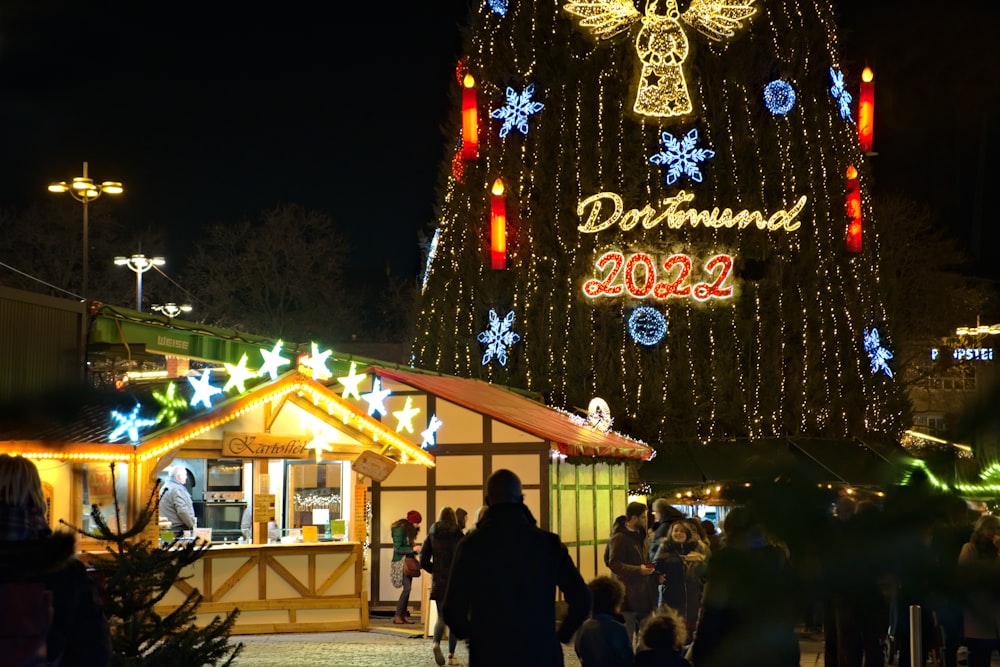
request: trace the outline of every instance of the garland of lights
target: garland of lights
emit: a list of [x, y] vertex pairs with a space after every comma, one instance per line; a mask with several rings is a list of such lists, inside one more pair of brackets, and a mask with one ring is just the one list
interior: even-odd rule
[[628, 321], [628, 330], [631, 337], [640, 344], [646, 346], [654, 346], [662, 340], [667, 331], [667, 324], [665, 316], [655, 309], [648, 306], [640, 306], [633, 311]]

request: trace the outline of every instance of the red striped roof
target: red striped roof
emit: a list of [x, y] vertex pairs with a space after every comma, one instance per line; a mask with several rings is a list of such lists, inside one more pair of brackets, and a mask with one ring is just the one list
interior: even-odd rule
[[613, 432], [604, 433], [576, 423], [566, 414], [504, 388], [478, 380], [405, 371], [380, 367], [372, 367], [368, 370], [383, 378], [406, 384], [539, 437], [552, 443], [553, 447], [565, 456], [586, 456], [649, 460], [654, 452], [648, 445]]

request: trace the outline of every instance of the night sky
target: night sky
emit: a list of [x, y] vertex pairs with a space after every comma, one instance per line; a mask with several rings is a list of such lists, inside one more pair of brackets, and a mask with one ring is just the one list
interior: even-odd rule
[[[437, 176], [446, 141], [441, 133], [460, 44], [458, 24], [465, 16], [466, 0], [368, 3], [149, 3], [119, 0], [73, 3], [62, 0], [5, 0], [0, 9], [0, 206], [25, 206], [46, 197], [46, 184], [78, 175], [85, 159], [95, 180], [121, 180], [127, 195], [93, 205], [114, 207], [116, 216], [131, 226], [170, 229], [172, 248], [147, 250], [177, 265], [202, 226], [215, 222], [235, 222], [282, 203], [297, 203], [329, 213], [351, 237], [355, 265], [382, 270], [388, 261], [397, 276], [415, 276], [419, 265], [418, 232], [432, 220]], [[1000, 53], [993, 30], [1000, 26], [1000, 4], [989, 0], [955, 0], [947, 14], [943, 3], [843, 0], [846, 67], [873, 66], [876, 74], [876, 187], [926, 200], [968, 250], [979, 252], [983, 274], [1000, 259], [996, 209], [985, 199], [998, 175], [991, 149], [995, 149]]]

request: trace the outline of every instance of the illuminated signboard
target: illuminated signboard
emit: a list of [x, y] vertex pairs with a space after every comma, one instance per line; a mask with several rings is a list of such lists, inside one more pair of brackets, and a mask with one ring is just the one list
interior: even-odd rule
[[[957, 348], [952, 351], [952, 359], [962, 361], [966, 360], [991, 361], [995, 358], [993, 348]], [[933, 361], [938, 359], [941, 351], [936, 348], [932, 348], [930, 352], [930, 357]]]

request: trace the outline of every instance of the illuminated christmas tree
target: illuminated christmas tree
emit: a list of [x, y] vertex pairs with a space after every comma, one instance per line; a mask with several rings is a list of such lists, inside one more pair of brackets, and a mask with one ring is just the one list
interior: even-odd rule
[[412, 361], [417, 366], [543, 392], [549, 403], [575, 412], [597, 395], [609, 403], [616, 428], [652, 442], [801, 435], [840, 438], [898, 434], [904, 405], [892, 368], [893, 334], [881, 308], [877, 228], [872, 225], [867, 171], [838, 49], [836, 20], [830, 0], [646, 0], [513, 0], [477, 4], [454, 86], [455, 154], [442, 171], [437, 228], [429, 255]]

